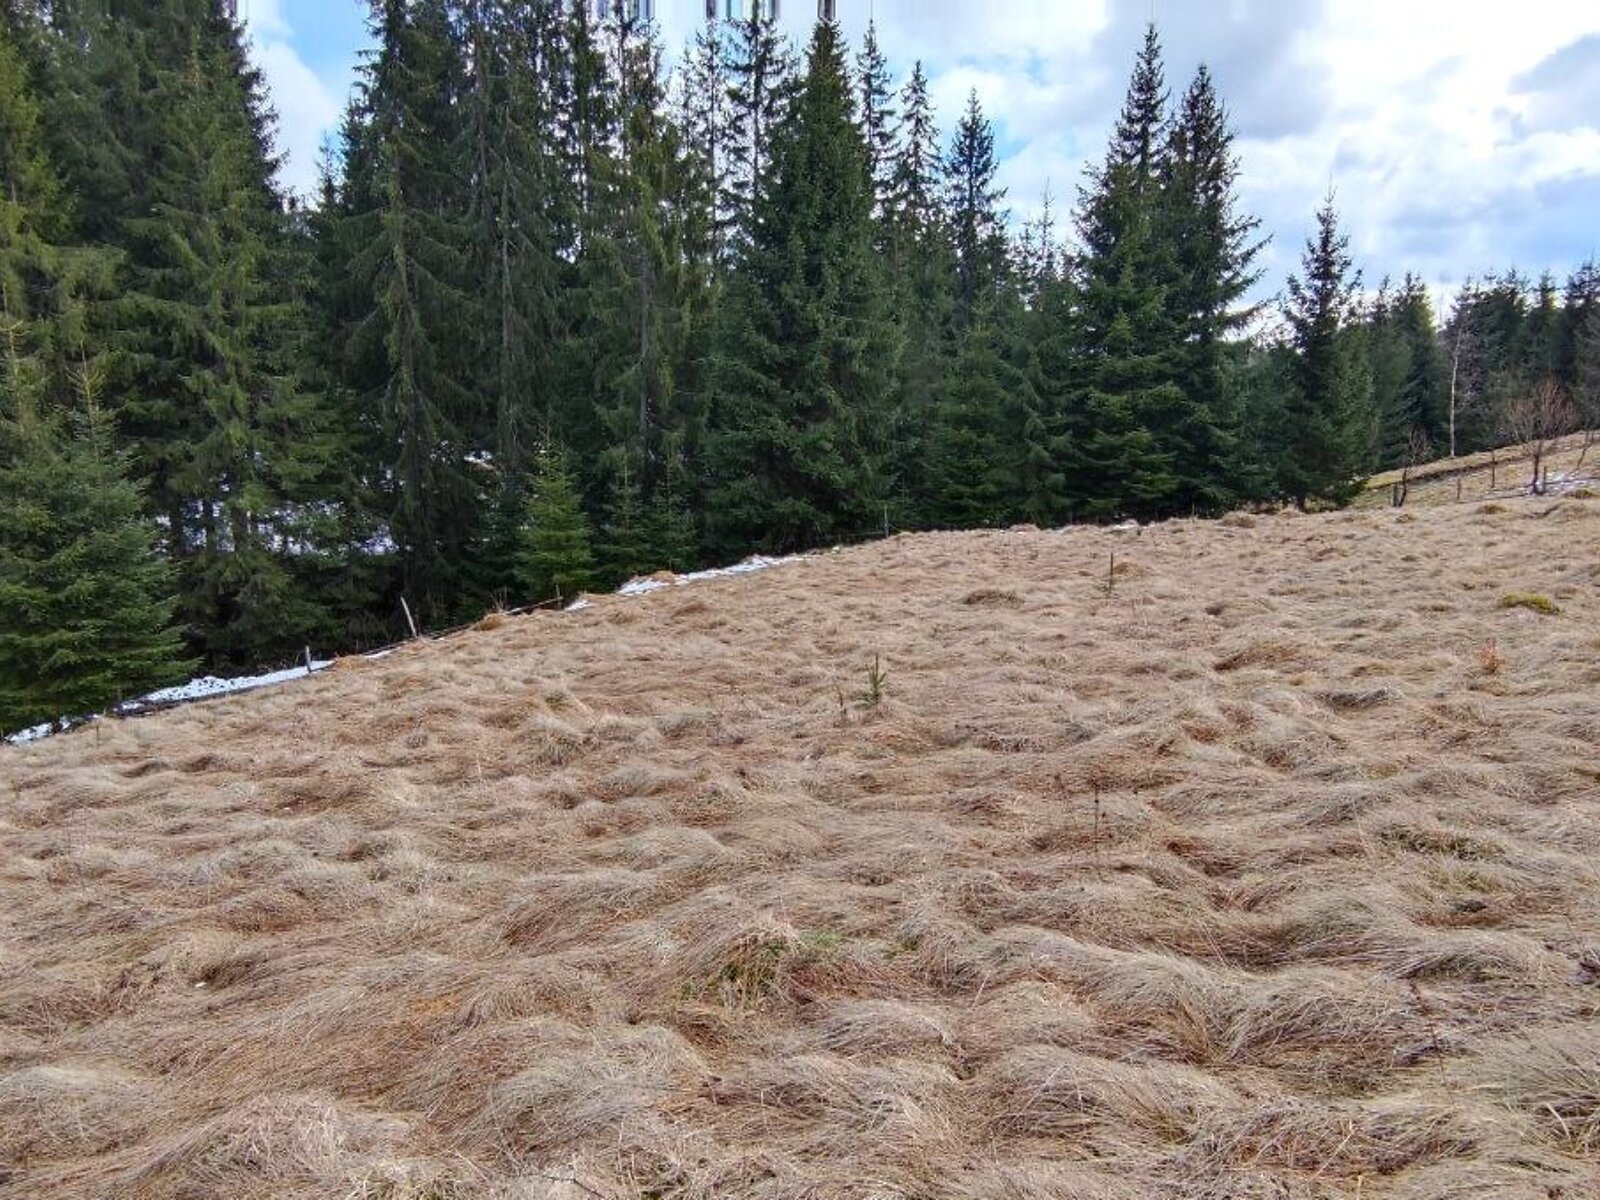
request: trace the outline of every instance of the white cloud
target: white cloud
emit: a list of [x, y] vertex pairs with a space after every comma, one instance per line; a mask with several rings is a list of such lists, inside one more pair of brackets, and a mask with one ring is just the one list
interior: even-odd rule
[[290, 191], [302, 196], [314, 195], [323, 140], [335, 129], [343, 113], [345, 95], [353, 64], [336, 81], [325, 80], [308, 66], [292, 42], [293, 33], [282, 12], [279, 0], [251, 0], [240, 9], [250, 36], [250, 54], [266, 80], [270, 101], [278, 117], [276, 149], [285, 157], [280, 170], [280, 182]]
[[[972, 88], [996, 125], [1009, 201], [1018, 218], [1034, 212], [1048, 182], [1065, 217], [1086, 164], [1100, 159], [1145, 25], [1153, 12], [1162, 32], [1170, 88], [1179, 94], [1201, 60], [1211, 67], [1239, 134], [1243, 202], [1273, 237], [1263, 290], [1274, 291], [1296, 260], [1321, 198], [1332, 183], [1353, 250], [1370, 280], [1412, 269], [1435, 282], [1508, 265], [1565, 270], [1592, 252], [1600, 232], [1586, 200], [1600, 197], [1600, 83], [1600, 11], [1591, 0], [1524, 0], [1516, 12], [1438, 0], [839, 0], [846, 35], [858, 46], [870, 14], [894, 69], [903, 80], [915, 58], [924, 60], [942, 129], [951, 131]], [[257, 53], [280, 113], [288, 182], [302, 190], [314, 180], [318, 144], [339, 118], [351, 72], [320, 78], [297, 53], [279, 0], [246, 0]], [[692, 35], [703, 7], [698, 0], [656, 0], [669, 56]], [[801, 45], [815, 9], [808, 0], [784, 0], [784, 25]]]
[[281, 0], [243, 0], [240, 11], [245, 22], [257, 37], [287, 38], [291, 31], [282, 11]]
[[[1240, 136], [1243, 202], [1273, 236], [1262, 290], [1273, 292], [1296, 261], [1317, 207], [1331, 184], [1356, 256], [1371, 280], [1413, 269], [1435, 283], [1508, 265], [1564, 271], [1591, 253], [1600, 228], [1582, 198], [1600, 193], [1600, 112], [1592, 105], [1600, 70], [1600, 12], [1589, 0], [1528, 0], [1516, 16], [1445, 0], [1225, 0], [1209, 3], [1164, 1], [1152, 6], [1162, 35], [1170, 89], [1179, 94], [1201, 60], [1210, 65]], [[923, 14], [907, 33], [925, 55], [946, 129], [974, 86], [1009, 152], [1000, 172], [1018, 216], [1034, 211], [1047, 179], [1059, 202], [1072, 203], [1085, 166], [1101, 156], [1151, 7], [1149, 0], [1112, 0], [1073, 17], [1005, 4], [962, 6], [962, 20], [940, 20], [940, 6], [883, 3], [897, 23], [905, 12]]]

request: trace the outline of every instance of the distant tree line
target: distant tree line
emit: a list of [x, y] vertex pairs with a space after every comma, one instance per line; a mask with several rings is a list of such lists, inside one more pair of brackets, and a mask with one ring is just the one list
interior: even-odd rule
[[1441, 324], [1417, 278], [1364, 295], [1329, 200], [1277, 313], [1258, 307], [1260, 227], [1237, 201], [1238, 166], [1227, 111], [1204, 67], [1172, 96], [1153, 27], [1139, 53], [1109, 147], [1064, 221], [1047, 195], [1037, 217], [1013, 223], [998, 178], [994, 132], [974, 94], [944, 137], [919, 63], [896, 81], [871, 28], [856, 51], [822, 22], [801, 54], [765, 19], [706, 25], [669, 73], [652, 29], [569, 0], [374, 0], [372, 43], [314, 204], [296, 203], [279, 188], [272, 111], [239, 25], [217, 0], [0, 0], [0, 728], [92, 707], [170, 680], [198, 662], [217, 669], [387, 641], [404, 629], [401, 602], [427, 627], [615, 583], [631, 575], [912, 529], [1216, 514], [1245, 503], [1339, 503], [1366, 474], [1419, 453], [1468, 452], [1504, 438], [1509, 405], [1541, 383], [1600, 425], [1600, 271], [1588, 265], [1566, 283], [1492, 275], [1462, 289]]

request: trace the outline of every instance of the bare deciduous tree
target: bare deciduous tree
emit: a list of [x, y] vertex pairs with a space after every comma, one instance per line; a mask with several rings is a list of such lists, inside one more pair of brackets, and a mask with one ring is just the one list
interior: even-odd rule
[[1543, 491], [1542, 473], [1544, 461], [1557, 439], [1573, 431], [1577, 424], [1576, 413], [1564, 390], [1556, 380], [1546, 377], [1513, 397], [1506, 405], [1503, 417], [1505, 432], [1509, 439], [1524, 447], [1532, 459], [1532, 478], [1529, 490], [1536, 495]]
[[1408, 497], [1411, 474], [1417, 467], [1429, 461], [1432, 456], [1432, 445], [1425, 432], [1419, 427], [1413, 427], [1408, 435], [1406, 452], [1400, 481], [1396, 484], [1393, 499], [1393, 507], [1403, 507]]

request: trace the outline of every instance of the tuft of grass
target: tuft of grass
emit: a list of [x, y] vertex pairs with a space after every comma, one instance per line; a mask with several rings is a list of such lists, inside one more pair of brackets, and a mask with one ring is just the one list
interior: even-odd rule
[[964, 605], [972, 607], [1021, 608], [1022, 603], [1021, 598], [1014, 590], [986, 587], [974, 590], [966, 594], [961, 601]]
[[1483, 515], [1493, 515], [1502, 514], [1509, 511], [1505, 505], [1493, 502], [1483, 504], [1479, 507], [1478, 512]]
[[1512, 609], [1525, 608], [1544, 615], [1558, 615], [1561, 611], [1560, 607], [1547, 596], [1536, 593], [1513, 592], [1502, 596], [1498, 606], [1503, 609]]
[[1478, 665], [1483, 673], [1489, 675], [1497, 675], [1504, 668], [1505, 660], [1499, 649], [1496, 639], [1491, 638], [1480, 646], [1477, 653]]

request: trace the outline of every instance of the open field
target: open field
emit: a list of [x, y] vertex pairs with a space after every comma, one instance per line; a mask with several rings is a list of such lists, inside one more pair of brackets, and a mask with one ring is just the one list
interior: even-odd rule
[[[1477, 1197], [1577, 1200], [1600, 1195], [1600, 500], [1534, 499], [1482, 505], [1164, 524], [1134, 534], [1085, 529], [907, 536], [735, 578], [507, 619], [278, 688], [0, 750], [0, 1197], [120, 1199], [810, 1198]], [[876, 706], [864, 698], [875, 654], [887, 676]]]
[[[1406, 506], [1427, 506], [1457, 502], [1480, 502], [1525, 492], [1532, 480], [1531, 454], [1527, 446], [1509, 446], [1490, 451], [1433, 461], [1411, 469]], [[1600, 491], [1600, 434], [1578, 433], [1553, 441], [1543, 465], [1547, 467], [1554, 491], [1588, 486]], [[1371, 477], [1353, 506], [1359, 509], [1390, 507], [1392, 486], [1401, 481], [1403, 472], [1397, 469]]]

